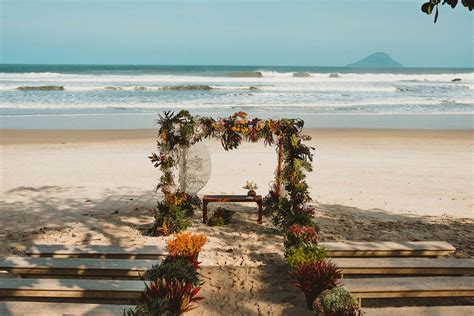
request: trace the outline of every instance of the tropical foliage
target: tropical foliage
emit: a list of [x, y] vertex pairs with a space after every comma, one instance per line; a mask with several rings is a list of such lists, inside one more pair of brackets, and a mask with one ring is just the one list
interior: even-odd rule
[[214, 212], [212, 216], [209, 218], [208, 223], [209, 226], [221, 226], [229, 224], [233, 215], [236, 212], [222, 207], [218, 207]]
[[159, 154], [154, 153], [149, 157], [155, 168], [159, 168], [162, 174], [155, 189], [162, 191], [165, 197], [163, 203], [165, 207], [158, 209], [153, 232], [161, 233], [179, 231], [184, 225], [182, 218], [183, 213], [175, 209], [185, 207], [181, 205], [172, 208], [174, 197], [180, 193], [177, 189], [172, 169], [178, 165], [179, 148], [188, 147], [206, 138], [218, 138], [226, 151], [238, 148], [242, 141], [256, 142], [260, 140], [264, 141], [265, 145], [277, 145], [278, 163], [275, 182], [264, 202], [266, 213], [272, 215], [273, 223], [278, 227], [284, 229], [293, 224], [311, 225], [314, 209], [306, 204], [311, 201], [307, 184], [305, 180], [305, 172], [312, 171], [313, 148], [307, 146], [303, 143], [311, 138], [301, 133], [305, 122], [299, 119], [264, 120], [257, 118], [248, 118], [246, 113], [238, 112], [226, 118], [216, 119], [209, 117], [192, 116], [188, 111], [182, 110], [176, 114], [172, 112], [166, 112], [156, 121], [159, 125], [157, 147]]
[[299, 266], [314, 262], [318, 262], [324, 260], [326, 256], [326, 252], [325, 249], [312, 244], [303, 244], [296, 247], [292, 247], [287, 249], [285, 255], [285, 260], [289, 266], [291, 270], [297, 269]]
[[305, 226], [294, 224], [289, 227], [285, 235], [284, 246], [286, 250], [292, 247], [296, 247], [300, 246], [304, 244], [310, 244], [317, 245], [320, 239], [320, 237], [314, 225], [310, 226]]
[[313, 309], [316, 315], [323, 316], [356, 316], [362, 313], [359, 310], [357, 302], [355, 298], [348, 292], [344, 288], [340, 287], [335, 287], [332, 289], [323, 291], [320, 296], [315, 299], [313, 303]]
[[202, 234], [193, 234], [189, 232], [184, 232], [175, 234], [174, 239], [168, 239], [167, 244], [167, 248], [171, 256], [189, 257], [190, 258], [197, 256], [200, 251], [207, 241], [207, 237]]
[[196, 266], [186, 257], [182, 257], [168, 256], [162, 263], [158, 265], [154, 265], [151, 269], [146, 272], [145, 277], [146, 280], [155, 281], [159, 279], [163, 279], [170, 280], [174, 279], [178, 281], [186, 283], [190, 283], [194, 286], [200, 286], [202, 283], [199, 274], [196, 270]]
[[[427, 2], [422, 4], [421, 8], [422, 12], [423, 12], [429, 15], [434, 11], [435, 11], [434, 23], [436, 23], [438, 18], [439, 12], [438, 8], [440, 4], [445, 5], [443, 4], [448, 4], [452, 8], [454, 9], [457, 5], [459, 1], [457, 0], [430, 0]], [[462, 5], [468, 9], [471, 12], [474, 8], [474, 0], [461, 0]]]

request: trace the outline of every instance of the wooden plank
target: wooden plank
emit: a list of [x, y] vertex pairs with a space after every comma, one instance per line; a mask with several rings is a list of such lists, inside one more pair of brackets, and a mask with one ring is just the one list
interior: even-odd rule
[[47, 245], [39, 244], [31, 247], [26, 250], [26, 254], [35, 257], [73, 258], [85, 258], [118, 259], [159, 259], [166, 256], [167, 252], [164, 246], [156, 245], [147, 245], [139, 247], [123, 247], [115, 246], [93, 245]]
[[450, 316], [470, 316], [474, 315], [474, 306], [424, 306], [420, 307], [397, 307], [375, 308], [364, 308], [364, 316], [398, 316], [402, 315], [413, 316], [431, 316], [435, 315]]
[[344, 275], [363, 274], [402, 274], [407, 275], [411, 274], [420, 275], [424, 274], [431, 275], [474, 275], [474, 259], [442, 258], [334, 258], [330, 260], [341, 268]]
[[390, 298], [413, 297], [470, 297], [474, 296], [474, 277], [421, 277], [399, 278], [375, 278], [343, 279], [341, 282], [343, 287], [350, 292], [357, 298]]
[[33, 310], [35, 316], [49, 316], [64, 315], [103, 316], [111, 316], [122, 315], [123, 310], [126, 309], [134, 308], [134, 305], [122, 305], [100, 304], [68, 303], [35, 302], [7, 301], [2, 301], [0, 304], [0, 315], [7, 316], [32, 315]]
[[154, 264], [158, 264], [161, 260], [140, 260], [106, 259], [107, 260], [97, 259], [71, 258], [53, 258], [31, 257], [9, 257], [0, 263], [0, 269], [13, 274], [17, 274], [23, 276], [33, 276], [37, 275], [50, 276], [76, 276], [113, 277], [139, 278], [143, 276], [146, 270], [150, 269]]
[[143, 281], [119, 280], [103, 280], [71, 279], [31, 279], [9, 278], [0, 278], [0, 298], [23, 298], [27, 297], [54, 298], [89, 299], [98, 299], [102, 300], [111, 299], [130, 300], [122, 302], [125, 303], [140, 296], [140, 293], [144, 290], [145, 285]]
[[322, 242], [318, 244], [327, 249], [329, 257], [375, 257], [420, 256], [425, 257], [441, 256], [449, 254], [457, 250], [452, 245], [446, 242], [442, 241], [404, 242], [361, 242], [348, 241], [344, 242]]

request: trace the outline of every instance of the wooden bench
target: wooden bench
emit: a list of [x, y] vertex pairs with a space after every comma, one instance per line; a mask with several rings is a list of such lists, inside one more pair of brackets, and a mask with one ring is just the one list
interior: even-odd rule
[[120, 280], [101, 280], [79, 279], [34, 279], [12, 278], [0, 278], [0, 298], [4, 299], [13, 298], [42, 298], [60, 298], [61, 300], [94, 299], [102, 301], [109, 300], [112, 302], [119, 302], [120, 304], [129, 303], [140, 296], [145, 287], [144, 281]]
[[263, 200], [261, 195], [257, 195], [253, 197], [246, 195], [204, 195], [203, 200], [203, 223], [207, 223], [208, 217], [208, 212], [207, 205], [212, 202], [216, 203], [239, 202], [252, 202], [257, 203], [258, 207], [258, 223], [262, 224], [263, 218]]
[[49, 245], [39, 244], [28, 248], [25, 253], [32, 257], [42, 257], [65, 258], [76, 258], [125, 259], [159, 259], [164, 257], [168, 253], [164, 246], [156, 245], [149, 245], [138, 247], [123, 247], [115, 246], [93, 245]]
[[24, 316], [28, 315], [41, 316], [74, 315], [105, 316], [113, 316], [122, 315], [124, 309], [134, 308], [134, 305], [122, 305], [100, 304], [69, 303], [37, 302], [6, 301], [0, 302], [0, 315], [5, 316], [17, 316], [21, 315]]
[[470, 316], [474, 315], [474, 306], [421, 306], [417, 307], [394, 307], [372, 308], [364, 308], [364, 316], [398, 316], [402, 315], [411, 316], [435, 316], [433, 315], [442, 316]]
[[343, 275], [382, 275], [386, 274], [413, 275], [474, 275], [474, 259], [442, 258], [334, 258], [330, 260], [336, 264], [342, 271]]
[[154, 265], [159, 264], [160, 260], [128, 260], [108, 259], [104, 260], [100, 259], [64, 258], [49, 258], [27, 257], [9, 257], [0, 263], [0, 269], [23, 277], [40, 276], [70, 276], [93, 277], [133, 278], [142, 278], [145, 272]]
[[359, 300], [359, 305], [363, 299], [370, 298], [403, 298], [436, 297], [474, 297], [474, 277], [468, 276], [462, 277], [421, 277], [399, 278], [373, 278], [343, 279], [340, 284], [355, 297]]
[[320, 242], [319, 245], [327, 249], [328, 256], [331, 257], [432, 257], [448, 255], [457, 249], [447, 242], [441, 241], [402, 242], [361, 242], [347, 241], [345, 242]]

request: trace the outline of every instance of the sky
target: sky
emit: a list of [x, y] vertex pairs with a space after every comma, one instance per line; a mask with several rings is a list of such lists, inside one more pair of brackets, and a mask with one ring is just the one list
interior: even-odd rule
[[454, 10], [447, 6], [440, 7], [440, 14], [437, 24], [433, 24], [433, 16], [428, 16], [420, 11], [420, 5], [427, 0], [281, 0], [130, 0], [126, 1], [98, 0], [0, 0], [1, 20], [0, 63], [55, 64], [148, 64], [171, 65], [284, 65], [307, 66], [343, 66], [379, 51], [388, 53], [393, 59], [408, 67], [474, 67], [473, 19], [474, 15], [459, 4]]

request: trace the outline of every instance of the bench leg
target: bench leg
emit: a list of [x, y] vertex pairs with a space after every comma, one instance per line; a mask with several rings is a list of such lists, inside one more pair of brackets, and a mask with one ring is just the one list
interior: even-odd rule
[[208, 203], [207, 201], [203, 201], [203, 223], [206, 224], [208, 219], [207, 216], [207, 209]]
[[258, 223], [261, 224], [262, 224], [263, 220], [263, 211], [262, 200], [258, 201], [257, 200], [258, 208], [258, 213], [259, 211], [258, 218]]

